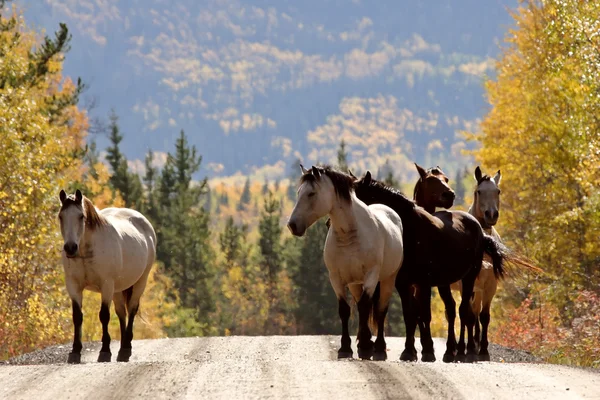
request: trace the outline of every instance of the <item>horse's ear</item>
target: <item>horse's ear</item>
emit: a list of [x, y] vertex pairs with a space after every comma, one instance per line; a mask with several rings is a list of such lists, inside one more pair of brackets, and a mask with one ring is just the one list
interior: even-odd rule
[[319, 178], [321, 173], [320, 173], [319, 169], [315, 166], [312, 166], [312, 171], [313, 175], [317, 178]]
[[357, 179], [357, 177], [352, 173], [351, 169], [348, 169], [348, 171], [349, 175], [355, 179]]
[[309, 172], [308, 170], [304, 168], [303, 164], [300, 164], [301, 171], [303, 175], [307, 174]]
[[425, 169], [420, 166], [415, 162], [415, 166], [420, 176], [420, 178], [425, 178], [427, 175], [427, 173]]
[[474, 175], [475, 179], [477, 182], [478, 183], [480, 182], [482, 178], [482, 174], [481, 170], [479, 166], [477, 166], [475, 170], [475, 174]]
[[367, 170], [363, 179], [363, 180], [366, 185], [370, 185], [372, 181], [372, 176], [370, 171], [368, 170]]
[[493, 178], [493, 179], [496, 185], [498, 186], [501, 180], [501, 172], [499, 169]]
[[76, 201], [79, 203], [81, 203], [83, 199], [83, 197], [82, 193], [78, 188], [76, 191]]
[[61, 190], [59, 194], [59, 197], [62, 204], [64, 204], [65, 201], [67, 197], [66, 192], [63, 190]]

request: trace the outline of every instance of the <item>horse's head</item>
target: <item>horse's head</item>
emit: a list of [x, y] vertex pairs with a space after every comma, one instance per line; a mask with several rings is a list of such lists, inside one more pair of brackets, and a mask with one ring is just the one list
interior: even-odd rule
[[75, 195], [68, 195], [61, 189], [59, 197], [62, 205], [58, 216], [60, 223], [61, 232], [64, 242], [64, 247], [65, 254], [69, 259], [77, 256], [79, 249], [79, 243], [85, 232], [85, 214], [84, 199], [80, 190], [76, 191]]
[[443, 172], [440, 167], [431, 168], [427, 171], [416, 163], [415, 165], [420, 177], [414, 189], [414, 199], [418, 204], [426, 209], [438, 207], [448, 208], [452, 207], [455, 198], [455, 194], [448, 184], [448, 178]]
[[319, 219], [330, 213], [336, 201], [336, 196], [344, 200], [350, 201], [350, 194], [353, 189], [354, 177], [333, 170], [329, 167], [321, 168], [313, 166], [310, 170], [306, 170], [301, 164], [302, 174], [298, 191], [298, 197], [295, 205], [287, 225], [292, 234], [296, 236], [303, 236], [307, 229]]
[[357, 197], [367, 205], [378, 203], [377, 194], [373, 187], [375, 182], [372, 177], [371, 173], [368, 169], [363, 177], [357, 180], [354, 186], [355, 192]]
[[475, 171], [474, 175], [477, 185], [474, 195], [474, 216], [481, 222], [482, 220], [487, 227], [494, 226], [497, 222], [499, 215], [500, 206], [499, 201], [501, 191], [498, 187], [501, 180], [501, 173], [499, 169], [493, 177], [482, 174], [480, 167], [478, 166]]

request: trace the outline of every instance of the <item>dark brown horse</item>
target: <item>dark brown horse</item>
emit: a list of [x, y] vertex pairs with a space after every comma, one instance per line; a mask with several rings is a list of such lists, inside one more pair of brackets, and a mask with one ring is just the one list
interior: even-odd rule
[[[458, 280], [463, 280], [463, 296], [459, 310], [461, 319], [468, 326], [468, 361], [476, 361], [476, 349], [473, 336], [474, 317], [469, 304], [475, 279], [480, 269], [484, 253], [489, 254], [494, 261], [494, 269], [499, 276], [503, 274], [504, 253], [502, 245], [483, 232], [480, 225], [474, 217], [464, 212], [438, 212], [435, 216], [421, 208], [400, 192], [373, 179], [368, 170], [364, 177], [357, 181], [355, 191], [358, 198], [367, 204], [381, 203], [390, 207], [402, 218], [404, 245], [404, 261], [396, 280], [396, 288], [401, 297], [406, 327], [406, 341], [405, 348], [401, 355], [401, 361], [415, 361], [417, 357], [414, 341], [415, 330], [418, 322], [421, 329], [422, 361], [435, 361], [434, 349], [430, 330], [431, 314], [430, 303], [432, 286], [448, 286]], [[456, 341], [453, 328], [449, 336], [444, 361], [453, 361], [456, 350]], [[413, 294], [411, 289], [414, 285], [418, 288]]]

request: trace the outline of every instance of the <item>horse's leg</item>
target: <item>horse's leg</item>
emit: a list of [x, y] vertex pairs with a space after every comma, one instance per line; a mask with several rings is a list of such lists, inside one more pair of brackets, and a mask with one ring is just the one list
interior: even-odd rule
[[148, 276], [153, 264], [149, 264], [140, 279], [131, 287], [125, 291], [123, 293], [125, 297], [128, 316], [128, 321], [125, 339], [122, 343], [117, 357], [117, 361], [121, 361], [128, 362], [131, 355], [132, 349], [133, 332], [134, 320], [137, 314], [139, 307], [140, 299], [146, 287]]
[[359, 335], [357, 347], [358, 347], [358, 356], [362, 359], [370, 359], [373, 354], [373, 347], [372, 336], [369, 325], [369, 320], [372, 310], [372, 301], [371, 296], [365, 289], [358, 303], [359, 323]]
[[114, 294], [114, 282], [106, 280], [101, 289], [101, 306], [99, 314], [99, 318], [102, 325], [102, 345], [97, 362], [110, 362], [112, 354], [110, 348], [111, 337], [108, 331], [108, 325], [110, 321], [110, 307]]
[[436, 359], [434, 352], [433, 342], [430, 329], [431, 317], [431, 287], [427, 285], [421, 285], [420, 288], [418, 298], [418, 307], [421, 324], [422, 329], [420, 333], [420, 339], [422, 346], [422, 362], [434, 362]]
[[454, 326], [456, 317], [456, 304], [451, 292], [450, 286], [439, 286], [438, 289], [439, 294], [445, 305], [445, 312], [448, 325], [447, 340], [447, 346], [446, 351], [443, 357], [443, 362], [453, 362], [455, 358], [457, 342], [456, 341]]
[[[363, 285], [361, 284], [348, 284], [348, 289], [355, 303], [358, 305], [363, 293]], [[356, 341], [357, 340], [358, 341], [361, 334], [361, 327], [359, 323], [358, 330]]]
[[482, 307], [482, 294], [481, 290], [474, 290], [472, 298], [473, 298], [472, 304], [472, 308], [474, 316], [474, 339], [476, 350], [479, 351], [480, 345], [481, 332], [479, 320]]
[[353, 354], [351, 346], [351, 339], [349, 333], [349, 321], [351, 310], [346, 298], [346, 287], [340, 280], [338, 274], [329, 271], [329, 276], [331, 285], [338, 299], [338, 310], [342, 325], [341, 347], [338, 351], [338, 359], [348, 358], [352, 358]]
[[82, 308], [82, 293], [78, 293], [80, 294], [71, 298], [72, 302], [72, 316], [74, 327], [74, 336], [72, 350], [68, 356], [68, 363], [75, 363], [77, 364], [81, 362], [82, 340], [81, 342], [83, 317]]
[[488, 330], [490, 319], [490, 309], [492, 300], [496, 292], [497, 286], [497, 281], [495, 277], [491, 277], [489, 284], [490, 285], [485, 287], [481, 313], [480, 312], [480, 316], [482, 327], [480, 348], [479, 355], [479, 361], [490, 361], [490, 356], [488, 350]]
[[374, 295], [374, 301], [373, 310], [375, 319], [377, 323], [377, 337], [375, 342], [373, 358], [374, 361], [383, 361], [387, 359], [387, 347], [384, 336], [385, 320], [389, 304], [389, 300], [393, 293], [395, 280], [395, 276], [379, 283], [379, 293]]
[[123, 349], [124, 344], [127, 342], [127, 314], [125, 302], [125, 292], [119, 292], [114, 294], [113, 298], [113, 302], [115, 307], [115, 311], [118, 317], [120, 326], [121, 339], [120, 346], [121, 346], [118, 354], [117, 361], [127, 361], [121, 359], [120, 355], [121, 356]]
[[402, 282], [402, 280], [396, 279], [396, 288], [401, 298], [404, 319], [406, 331], [406, 337], [405, 348], [400, 357], [400, 361], [417, 361], [417, 353], [414, 344], [415, 338], [414, 338], [417, 322], [417, 308], [414, 299], [410, 290], [410, 285]]
[[[474, 283], [477, 273], [472, 272], [479, 272], [474, 268], [462, 281], [462, 295], [461, 304], [459, 308], [459, 312], [461, 320], [461, 325], [464, 324], [467, 330], [467, 349], [466, 362], [472, 362], [477, 360], [477, 354], [473, 335], [474, 321], [474, 316], [471, 303], [471, 299], [473, 292]], [[462, 341], [462, 334], [461, 336], [461, 343]]]

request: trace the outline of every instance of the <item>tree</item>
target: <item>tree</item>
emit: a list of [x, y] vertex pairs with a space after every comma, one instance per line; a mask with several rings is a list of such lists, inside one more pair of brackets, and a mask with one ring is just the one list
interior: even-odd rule
[[251, 202], [250, 180], [250, 179], [251, 178], [247, 177], [241, 194], [240, 201], [238, 205], [238, 210], [242, 210], [246, 208]]
[[466, 190], [464, 182], [464, 176], [463, 169], [459, 168], [456, 173], [454, 190], [455, 194], [455, 205], [463, 205], [465, 201]]
[[337, 311], [338, 303], [330, 283], [327, 269], [323, 259], [323, 250], [328, 229], [324, 223], [315, 223], [306, 233], [305, 237], [302, 241], [298, 266], [293, 276], [296, 297], [298, 305], [295, 313], [299, 334], [338, 334], [340, 331]]
[[[584, 290], [598, 292], [600, 246], [597, 239], [600, 228], [600, 196], [597, 186], [597, 167], [600, 161], [600, 99], [596, 94], [600, 92], [599, 37], [600, 3], [571, 0], [540, 1], [523, 1], [514, 17], [518, 26], [507, 35], [505, 48], [496, 65], [497, 76], [485, 85], [491, 109], [482, 122], [481, 133], [469, 138], [480, 140], [482, 147], [474, 152], [485, 171], [502, 170], [502, 207], [497, 229], [509, 246], [519, 250], [535, 260], [547, 272], [542, 278], [526, 277], [516, 282], [526, 289], [510, 291], [518, 301], [533, 293], [534, 305], [547, 302], [560, 311], [563, 323], [570, 324], [574, 316], [575, 301]], [[585, 346], [585, 342], [576, 344], [572, 347]]]
[[346, 148], [346, 144], [344, 140], [345, 139], [342, 139], [339, 146], [337, 154], [337, 165], [340, 171], [347, 172], [349, 167], [348, 166], [348, 154]]
[[119, 144], [123, 140], [123, 136], [120, 132], [118, 124], [118, 118], [113, 109], [110, 116], [109, 133], [109, 139], [112, 145], [107, 148], [106, 159], [111, 167], [112, 172], [110, 183], [114, 190], [118, 191], [125, 202], [126, 207], [140, 208], [142, 197], [142, 188], [141, 181], [138, 175], [129, 171], [127, 160], [125, 156], [120, 150]]
[[167, 274], [171, 277], [179, 295], [183, 307], [193, 310], [193, 315], [199, 324], [200, 333], [206, 334], [210, 331], [209, 320], [210, 313], [214, 308], [210, 289], [213, 276], [212, 267], [215, 255], [210, 243], [211, 235], [209, 224], [210, 220], [209, 215], [200, 204], [207, 185], [207, 178], [197, 183], [193, 181], [193, 175], [199, 170], [202, 158], [197, 153], [195, 146], [189, 146], [186, 135], [182, 130], [175, 144], [175, 154], [168, 154], [166, 164], [162, 171], [158, 190], [161, 195], [159, 217], [162, 225], [157, 229], [158, 241], [157, 258], [164, 263]]
[[268, 179], [265, 179], [265, 181], [262, 188], [262, 192], [263, 196], [267, 194], [269, 190], [269, 184]]
[[154, 160], [154, 154], [152, 150], [149, 150], [144, 161], [145, 171], [143, 179], [143, 183], [145, 187], [145, 194], [142, 206], [143, 213], [152, 221], [156, 224], [159, 220], [158, 209], [159, 205], [156, 199], [156, 192], [158, 172], [157, 168], [153, 166]]
[[64, 292], [63, 274], [58, 255], [62, 243], [57, 235], [57, 194], [60, 188], [70, 189], [77, 185], [84, 169], [82, 161], [87, 122], [86, 116], [77, 106], [78, 86], [61, 74], [64, 53], [68, 48], [69, 35], [66, 25], [61, 24], [54, 40], [46, 37], [39, 43], [39, 33], [31, 30], [20, 15], [13, 14], [9, 19], [0, 15], [0, 122], [0, 227], [0, 299], [0, 360], [31, 349], [67, 341], [71, 331], [68, 327], [70, 311]]
[[292, 165], [289, 177], [289, 183], [287, 189], [287, 197], [292, 201], [296, 201], [297, 183], [301, 175], [301, 169], [300, 167], [301, 163], [301, 159], [296, 159]]

